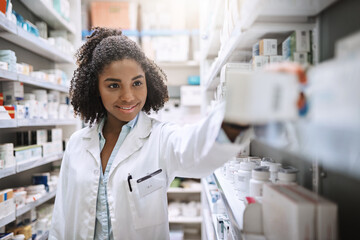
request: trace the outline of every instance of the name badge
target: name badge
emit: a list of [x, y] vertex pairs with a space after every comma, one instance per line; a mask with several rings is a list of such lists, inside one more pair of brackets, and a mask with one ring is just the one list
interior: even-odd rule
[[140, 198], [141, 197], [143, 197], [159, 189], [165, 185], [165, 173], [161, 171], [163, 170], [161, 169], [158, 170], [137, 180], [136, 182], [138, 189]]

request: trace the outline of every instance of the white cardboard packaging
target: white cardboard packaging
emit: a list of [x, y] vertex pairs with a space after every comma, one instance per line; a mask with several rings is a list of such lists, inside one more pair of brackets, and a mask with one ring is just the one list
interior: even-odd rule
[[264, 234], [267, 240], [296, 240], [315, 239], [315, 228], [314, 224], [315, 220], [315, 205], [306, 199], [299, 196], [281, 185], [269, 184], [265, 184], [264, 189], [262, 202], [263, 206], [263, 218]]
[[295, 51], [298, 52], [310, 52], [310, 31], [306, 30], [296, 30], [295, 33], [295, 37], [296, 47]]
[[304, 52], [294, 52], [293, 54], [294, 58], [294, 62], [295, 62], [299, 63], [303, 65], [308, 63], [308, 53]]
[[316, 239], [321, 240], [321, 239], [334, 240], [338, 239], [337, 232], [337, 205], [334, 203], [300, 186], [286, 186], [284, 187], [303, 197], [315, 204], [315, 213]]
[[277, 55], [277, 39], [261, 39], [259, 43], [259, 50], [260, 55], [265, 56], [270, 56]]
[[265, 65], [269, 63], [269, 56], [253, 56], [252, 60], [252, 64], [253, 70], [261, 70]]
[[230, 75], [226, 78], [226, 100], [225, 121], [230, 123], [245, 124], [261, 124], [273, 121], [295, 120], [297, 117], [297, 109], [296, 104], [299, 88], [297, 79], [295, 75], [283, 73], [253, 72], [240, 72]]
[[275, 55], [277, 56], [270, 56], [269, 59], [269, 63], [276, 63], [283, 62], [283, 56]]

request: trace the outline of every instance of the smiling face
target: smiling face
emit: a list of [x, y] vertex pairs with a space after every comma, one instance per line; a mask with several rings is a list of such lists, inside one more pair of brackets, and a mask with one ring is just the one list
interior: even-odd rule
[[103, 105], [107, 111], [108, 121], [118, 121], [123, 124], [128, 122], [135, 118], [137, 114], [141, 111], [146, 101], [147, 95], [147, 90], [145, 74], [140, 65], [135, 60], [130, 59], [121, 60], [115, 61], [104, 67], [103, 71], [99, 75], [99, 90]]

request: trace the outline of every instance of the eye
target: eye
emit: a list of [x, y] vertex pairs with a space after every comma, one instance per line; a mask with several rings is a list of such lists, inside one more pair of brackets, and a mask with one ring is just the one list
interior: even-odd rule
[[135, 81], [133, 84], [133, 86], [141, 86], [142, 84], [142, 82], [140, 81]]
[[114, 88], [118, 88], [120, 86], [116, 83], [113, 83], [108, 86], [108, 87], [112, 89]]

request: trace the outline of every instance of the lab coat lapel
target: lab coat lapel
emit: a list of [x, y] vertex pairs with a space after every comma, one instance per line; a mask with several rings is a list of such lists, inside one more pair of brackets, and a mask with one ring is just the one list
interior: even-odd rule
[[125, 139], [120, 148], [112, 164], [109, 175], [110, 174], [111, 175], [115, 168], [123, 161], [128, 158], [142, 147], [151, 133], [152, 123], [151, 119], [144, 113], [140, 112], [138, 121], [136, 125], [128, 135]]
[[92, 127], [88, 129], [88, 130], [84, 135], [82, 139], [84, 148], [91, 154], [93, 158], [96, 162], [99, 167], [101, 162], [100, 157], [100, 155], [99, 138], [97, 130], [97, 125], [96, 125]]

